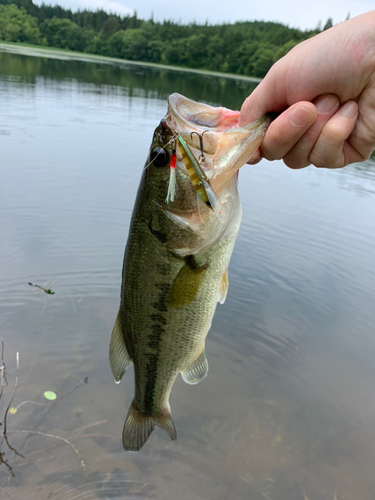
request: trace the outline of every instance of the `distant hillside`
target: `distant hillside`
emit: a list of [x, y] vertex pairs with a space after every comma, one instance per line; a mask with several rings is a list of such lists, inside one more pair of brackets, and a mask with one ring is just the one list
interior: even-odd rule
[[[296, 44], [320, 32], [319, 28], [308, 31], [301, 31], [279, 23], [259, 21], [239, 22], [232, 24], [208, 25], [199, 25], [195, 23], [184, 25], [169, 21], [155, 22], [152, 18], [146, 21], [138, 18], [136, 14], [123, 17], [107, 13], [103, 10], [91, 11], [86, 10], [74, 12], [59, 6], [42, 5], [37, 7], [31, 0], [0, 0], [0, 40], [15, 42], [25, 42], [95, 54], [117, 57], [131, 60], [158, 63], [259, 77], [263, 77], [275, 61], [282, 57]], [[328, 20], [324, 28], [332, 27], [332, 21]]]

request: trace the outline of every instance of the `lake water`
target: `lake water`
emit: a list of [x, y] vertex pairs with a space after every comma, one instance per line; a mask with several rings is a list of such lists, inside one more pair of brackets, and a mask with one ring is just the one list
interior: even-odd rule
[[[373, 500], [375, 496], [375, 270], [375, 165], [372, 160], [337, 171], [307, 169], [292, 172], [279, 161], [243, 167], [240, 176], [243, 222], [229, 270], [230, 286], [226, 303], [218, 308], [205, 346], [210, 367], [209, 376], [197, 386], [188, 386], [179, 378], [172, 389], [171, 404], [178, 435], [176, 443], [158, 428], [139, 454], [124, 453], [121, 442], [123, 423], [133, 395], [133, 376], [131, 368], [119, 386], [114, 383], [108, 363], [108, 345], [119, 302], [122, 261], [133, 203], [154, 128], [165, 114], [167, 95], [176, 91], [196, 100], [238, 109], [252, 87], [248, 82], [132, 66], [41, 58], [0, 52], [0, 333], [4, 340], [7, 382], [0, 403], [1, 423], [12, 394], [16, 376], [16, 352], [20, 353], [19, 383], [11, 406], [18, 411], [7, 415], [7, 441], [0, 439], [0, 498], [16, 500], [130, 499], [181, 500]], [[38, 294], [28, 283], [52, 282], [56, 295]], [[60, 398], [53, 404], [42, 396], [49, 389]]]

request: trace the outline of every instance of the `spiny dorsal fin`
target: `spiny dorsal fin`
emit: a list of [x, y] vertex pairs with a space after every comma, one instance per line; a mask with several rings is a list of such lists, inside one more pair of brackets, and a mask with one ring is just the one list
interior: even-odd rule
[[143, 447], [156, 425], [167, 432], [172, 440], [176, 440], [176, 432], [172, 417], [169, 411], [163, 416], [156, 416], [146, 415], [136, 409], [134, 401], [133, 401], [129, 409], [127, 417], [124, 426], [122, 440], [124, 449], [127, 451], [138, 451]]
[[120, 311], [119, 311], [115, 322], [111, 337], [109, 351], [109, 358], [110, 362], [111, 370], [116, 382], [119, 383], [122, 377], [131, 363], [132, 361], [128, 353], [125, 343], [121, 325], [121, 320]]
[[202, 379], [206, 377], [208, 372], [208, 364], [207, 359], [205, 353], [205, 349], [203, 348], [202, 352], [190, 366], [180, 373], [184, 381], [189, 384], [192, 385], [199, 383]]
[[225, 302], [227, 295], [229, 285], [228, 274], [228, 269], [227, 267], [223, 275], [220, 288], [220, 293], [218, 301], [221, 305], [222, 304]]
[[168, 303], [170, 307], [177, 308], [185, 306], [191, 303], [196, 296], [202, 284], [205, 273], [207, 269], [207, 265], [199, 266], [195, 261], [193, 256], [186, 257], [186, 264], [179, 272], [170, 290], [168, 298]]

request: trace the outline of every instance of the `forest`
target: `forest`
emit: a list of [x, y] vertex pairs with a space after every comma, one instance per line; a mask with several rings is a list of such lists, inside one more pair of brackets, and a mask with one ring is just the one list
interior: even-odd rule
[[332, 20], [328, 19], [323, 28], [319, 24], [315, 29], [304, 31], [292, 28], [280, 23], [260, 21], [237, 22], [232, 24], [181, 24], [168, 20], [161, 22], [155, 22], [152, 17], [148, 20], [139, 19], [136, 12], [131, 16], [122, 16], [110, 14], [102, 10], [93, 11], [87, 10], [74, 11], [57, 6], [45, 5], [37, 6], [30, 0], [0, 0], [0, 41], [27, 43], [119, 58], [136, 61], [164, 64], [258, 77], [262, 78], [273, 64], [297, 44], [332, 26]]

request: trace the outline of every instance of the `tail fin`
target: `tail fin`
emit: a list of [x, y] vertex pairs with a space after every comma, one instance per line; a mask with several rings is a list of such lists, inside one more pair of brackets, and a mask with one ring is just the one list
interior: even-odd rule
[[124, 426], [122, 438], [123, 446], [126, 451], [138, 451], [143, 447], [156, 425], [167, 432], [172, 440], [176, 440], [177, 436], [175, 427], [170, 412], [163, 416], [149, 416], [142, 413], [136, 409], [133, 401], [129, 409], [127, 417]]

